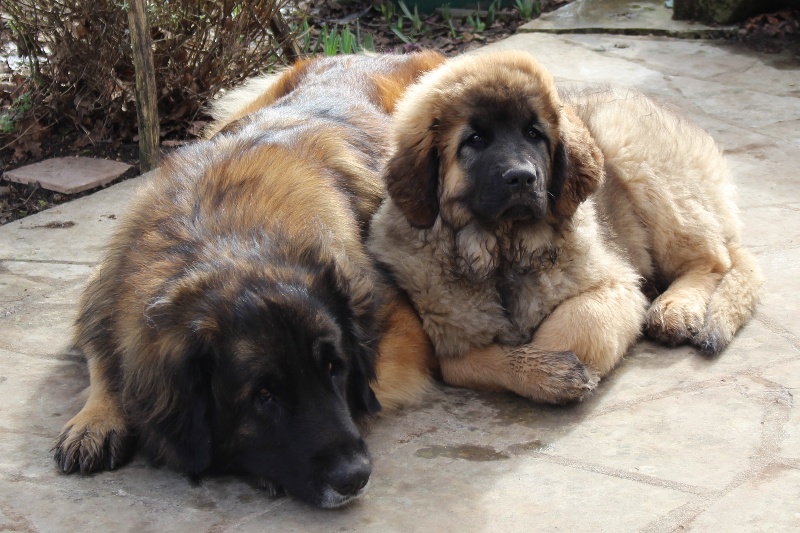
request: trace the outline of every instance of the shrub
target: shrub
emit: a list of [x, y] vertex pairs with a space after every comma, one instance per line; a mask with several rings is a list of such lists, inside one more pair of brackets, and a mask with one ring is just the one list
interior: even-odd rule
[[[94, 141], [110, 137], [129, 141], [136, 132], [135, 80], [130, 48], [126, 0], [0, 0], [0, 16], [4, 17], [13, 42], [28, 66], [25, 82], [18, 92], [29, 95], [31, 102], [25, 120], [38, 122], [42, 129], [67, 120]], [[159, 116], [174, 129], [188, 129], [204, 103], [219, 90], [285, 61], [281, 45], [269, 30], [272, 17], [287, 2], [280, 0], [148, 0], [148, 9], [159, 98]], [[22, 121], [17, 104], [14, 116], [6, 112], [6, 121]], [[13, 124], [5, 124], [6, 131], [14, 129]], [[17, 128], [17, 135], [24, 135], [24, 130]]]

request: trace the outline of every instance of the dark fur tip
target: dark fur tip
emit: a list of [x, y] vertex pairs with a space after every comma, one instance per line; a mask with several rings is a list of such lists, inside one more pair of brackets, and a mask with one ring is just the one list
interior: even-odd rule
[[699, 348], [702, 354], [710, 358], [718, 356], [725, 348], [727, 344], [723, 342], [723, 340], [717, 336], [712, 336], [702, 340], [698, 345]]
[[73, 427], [64, 430], [54, 444], [50, 451], [54, 453], [54, 459], [58, 467], [63, 473], [68, 474], [79, 472], [84, 476], [100, 470], [113, 470], [129, 461], [133, 448], [133, 438], [127, 434], [112, 430], [103, 438], [102, 442], [85, 438], [89, 434], [87, 429], [81, 439], [69, 439]]
[[273, 482], [265, 478], [261, 478], [257, 480], [259, 488], [263, 489], [270, 498], [279, 498], [285, 495], [283, 487], [279, 484]]
[[68, 429], [66, 429], [57, 439], [50, 451], [54, 453], [53, 457], [60, 471], [66, 474], [72, 474], [77, 468], [77, 462], [73, 454], [68, 452], [68, 450], [63, 446], [68, 434]]

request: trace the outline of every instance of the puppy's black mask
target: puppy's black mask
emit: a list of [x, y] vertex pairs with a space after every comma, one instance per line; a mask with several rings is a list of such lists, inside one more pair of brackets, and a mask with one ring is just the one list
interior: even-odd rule
[[547, 214], [548, 200], [548, 179], [550, 164], [550, 144], [545, 134], [545, 129], [534, 114], [514, 114], [508, 110], [486, 109], [471, 119], [461, 136], [458, 151], [458, 159], [468, 185], [466, 193], [462, 199], [478, 221], [490, 225], [505, 221], [534, 221], [542, 219]]

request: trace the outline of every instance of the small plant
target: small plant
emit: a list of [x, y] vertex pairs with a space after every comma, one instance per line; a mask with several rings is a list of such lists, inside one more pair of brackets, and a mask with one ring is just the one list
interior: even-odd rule
[[31, 108], [33, 104], [30, 92], [26, 92], [15, 99], [6, 111], [0, 117], [0, 133], [5, 134], [13, 133], [16, 129], [16, 125]]
[[360, 50], [374, 52], [375, 48], [374, 36], [370, 33], [366, 33], [362, 35], [359, 22], [357, 19], [356, 24], [356, 40], [359, 45]]
[[307, 18], [303, 18], [302, 22], [300, 26], [299, 31], [297, 31], [298, 36], [297, 38], [298, 44], [304, 54], [311, 53], [311, 33], [309, 24]]
[[453, 22], [451, 18], [447, 18], [448, 25], [449, 27], [448, 32], [448, 36], [453, 39], [459, 38], [458, 37], [458, 33], [453, 24]]
[[521, 18], [527, 21], [531, 20], [539, 15], [541, 11], [540, 0], [515, 0], [515, 4]]
[[381, 13], [386, 23], [392, 26], [392, 23], [395, 17], [396, 10], [393, 1], [389, 0], [380, 4], [376, 7]]
[[451, 21], [451, 17], [450, 6], [449, 4], [443, 4], [440, 9], [440, 13], [442, 20], [444, 20]]
[[484, 31], [486, 27], [486, 23], [482, 20], [480, 14], [476, 13], [472, 15], [467, 16], [466, 20], [468, 25], [471, 27], [474, 33], [480, 33]]
[[334, 26], [331, 30], [324, 24], [320, 34], [319, 41], [321, 44], [323, 53], [327, 56], [332, 56], [337, 54], [339, 50], [341, 42], [341, 37], [338, 28]]
[[340, 50], [342, 54], [350, 54], [358, 52], [358, 44], [355, 36], [351, 31], [349, 27], [345, 27], [341, 33], [340, 46]]
[[398, 3], [405, 16], [410, 20], [411, 24], [411, 28], [412, 36], [419, 34], [422, 31], [424, 24], [419, 14], [416, 4], [414, 6], [414, 10], [412, 14], [409, 9], [405, 3], [401, 0]]
[[501, 0], [493, 0], [489, 5], [487, 9], [487, 22], [490, 27], [495, 24], [496, 18], [496, 13], [501, 4]]
[[404, 24], [403, 13], [396, 13], [397, 19], [395, 24], [390, 23], [389, 26], [390, 30], [400, 39], [407, 44], [412, 44], [412, 40], [404, 34]]
[[316, 45], [311, 53], [315, 53], [321, 46], [323, 54], [330, 56], [341, 54], [353, 54], [362, 51], [375, 51], [374, 38], [372, 34], [366, 33], [362, 35], [359, 24], [357, 22], [355, 34], [350, 28], [346, 26], [340, 30], [338, 26], [330, 28], [326, 25], [322, 26]]

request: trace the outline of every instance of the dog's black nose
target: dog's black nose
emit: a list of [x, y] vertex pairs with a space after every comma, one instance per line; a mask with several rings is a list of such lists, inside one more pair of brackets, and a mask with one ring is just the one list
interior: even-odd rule
[[356, 494], [367, 485], [371, 472], [371, 465], [369, 461], [366, 457], [356, 456], [353, 460], [340, 462], [331, 472], [329, 479], [330, 486], [340, 494], [344, 496], [348, 496]]
[[528, 190], [532, 188], [536, 179], [536, 174], [531, 168], [512, 168], [505, 171], [502, 175], [503, 182], [507, 185], [512, 192], [520, 192]]

